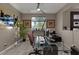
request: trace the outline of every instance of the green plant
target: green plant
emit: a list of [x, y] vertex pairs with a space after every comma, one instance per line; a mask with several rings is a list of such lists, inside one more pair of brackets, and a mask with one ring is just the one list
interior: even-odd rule
[[17, 20], [16, 25], [19, 29], [19, 33], [20, 37], [24, 42], [26, 39], [26, 35], [28, 31], [28, 28], [24, 26], [23, 22], [22, 21], [18, 21]]
[[20, 37], [24, 39], [26, 36], [26, 26], [25, 28], [23, 24], [20, 24]]
[[26, 35], [28, 31], [28, 28], [25, 26], [24, 26], [23, 22], [21, 22], [19, 28], [20, 26], [20, 36], [23, 40], [24, 42], [26, 39]]

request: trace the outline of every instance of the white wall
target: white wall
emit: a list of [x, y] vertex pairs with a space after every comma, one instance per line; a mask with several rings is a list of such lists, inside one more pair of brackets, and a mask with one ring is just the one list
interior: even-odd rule
[[[63, 20], [65, 20], [66, 21], [66, 24], [68, 22], [68, 23], [71, 23], [69, 22], [70, 21], [70, 18], [69, 17], [70, 17], [70, 14], [68, 12], [70, 12], [70, 11], [74, 11], [75, 10], [75, 11], [79, 11], [77, 7], [79, 6], [79, 4], [69, 4], [67, 5], [64, 8], [57, 13], [57, 17], [56, 17], [57, 19], [56, 19], [56, 29], [58, 33], [61, 34], [61, 36], [64, 42], [64, 44], [65, 46], [70, 49], [71, 46], [73, 45], [76, 45], [79, 48], [79, 30], [76, 30], [76, 31], [75, 30], [74, 31], [70, 31], [70, 30], [63, 30], [63, 25], [65, 22], [63, 23]], [[66, 11], [69, 11], [67, 12], [68, 13], [66, 17], [68, 17], [68, 18], [65, 19], [64, 17], [66, 16], [63, 15], [65, 11], [66, 12]], [[75, 7], [76, 7], [76, 8]], [[75, 8], [75, 9], [74, 9]], [[66, 25], [67, 25], [67, 24]]]
[[72, 31], [68, 30], [63, 30], [63, 21], [64, 17], [63, 19], [63, 13], [71, 7], [68, 5], [67, 4], [64, 8], [57, 13], [56, 26], [56, 31], [59, 32], [57, 33], [61, 35], [63, 41], [65, 46], [68, 48], [71, 46], [72, 46]]
[[75, 47], [76, 45], [79, 49], [79, 30], [77, 30], [73, 31], [74, 35], [73, 33], [74, 37], [74, 40], [73, 40]]

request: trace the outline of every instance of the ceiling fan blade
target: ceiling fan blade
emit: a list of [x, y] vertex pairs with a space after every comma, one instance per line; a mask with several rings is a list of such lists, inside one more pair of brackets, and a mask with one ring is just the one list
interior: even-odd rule
[[37, 3], [37, 10], [39, 8], [40, 4], [41, 3]]
[[42, 10], [40, 8], [40, 3], [37, 4], [37, 10], [39, 8], [42, 13], [45, 14], [47, 14]]
[[[42, 10], [40, 8], [40, 5], [42, 4], [38, 3], [37, 2], [36, 10], [34, 10], [31, 12], [40, 13], [41, 12], [43, 14], [47, 14]], [[41, 10], [39, 11], [37, 11], [37, 9], [39, 9]]]
[[46, 14], [43, 10], [39, 10], [44, 14]]

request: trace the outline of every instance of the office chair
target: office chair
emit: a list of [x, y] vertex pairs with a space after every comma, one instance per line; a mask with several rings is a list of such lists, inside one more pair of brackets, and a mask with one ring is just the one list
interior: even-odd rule
[[50, 40], [54, 43], [59, 42], [62, 42], [62, 38], [60, 36], [59, 37], [55, 31], [54, 31], [49, 34], [53, 37], [50, 37], [55, 41]]
[[32, 32], [29, 32], [28, 35], [29, 40], [31, 45], [33, 46], [34, 37]]
[[[33, 32], [29, 32], [28, 35], [31, 46], [34, 48], [34, 37]], [[39, 52], [42, 50], [38, 50], [36, 47], [34, 50], [34, 52], [30, 52], [29, 55], [33, 55], [31, 54], [37, 55], [41, 55]]]
[[72, 46], [71, 49], [71, 55], [79, 55], [79, 50], [76, 46]]

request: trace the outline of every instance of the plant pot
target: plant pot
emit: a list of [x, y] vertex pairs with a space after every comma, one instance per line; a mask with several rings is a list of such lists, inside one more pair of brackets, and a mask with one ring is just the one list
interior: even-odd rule
[[23, 42], [27, 41], [25, 40], [27, 39], [23, 39]]

